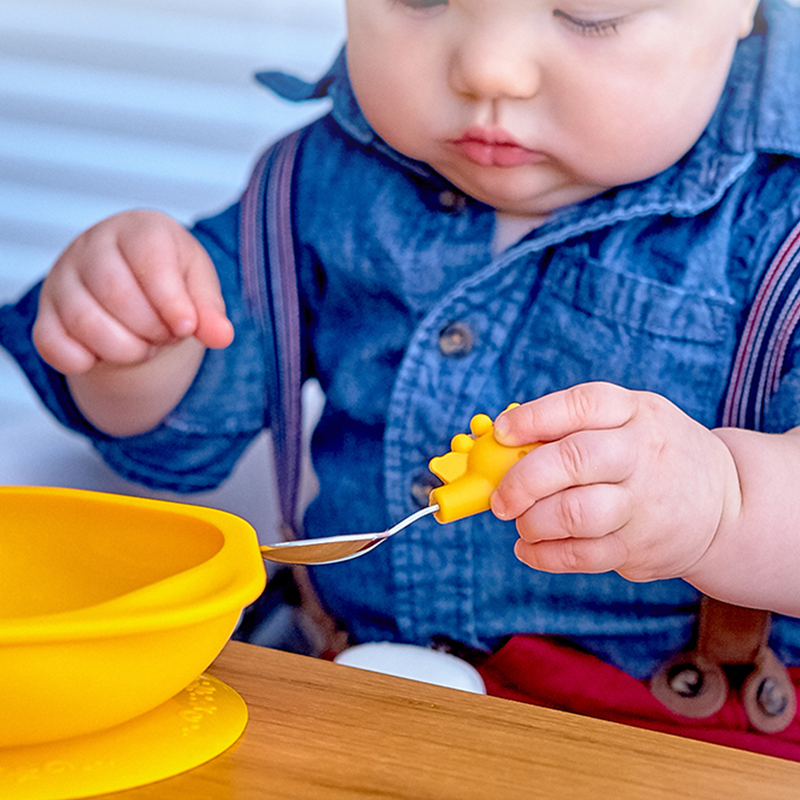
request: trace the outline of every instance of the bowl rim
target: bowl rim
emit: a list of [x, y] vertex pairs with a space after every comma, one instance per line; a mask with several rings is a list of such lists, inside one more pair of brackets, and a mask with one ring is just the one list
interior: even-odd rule
[[[44, 495], [52, 497], [78, 497], [94, 502], [126, 507], [148, 508], [163, 512], [178, 513], [208, 522], [222, 533], [224, 543], [217, 553], [199, 564], [111, 599], [86, 608], [0, 620], [0, 646], [41, 642], [49, 643], [125, 636], [171, 629], [197, 624], [229, 614], [238, 613], [257, 598], [266, 584], [266, 573], [254, 528], [240, 516], [218, 509], [179, 502], [66, 487], [0, 486], [0, 502], [5, 495]], [[154, 587], [169, 590], [171, 584], [180, 584], [217, 571], [226, 577], [217, 580], [208, 595], [182, 604], [179, 599], [174, 605], [136, 609], [126, 602], [120, 610], [121, 598], [133, 598], [146, 592], [152, 592]]]

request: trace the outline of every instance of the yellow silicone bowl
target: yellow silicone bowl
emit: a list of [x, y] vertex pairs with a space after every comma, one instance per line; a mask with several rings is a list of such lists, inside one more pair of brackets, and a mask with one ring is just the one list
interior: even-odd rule
[[30, 487], [0, 487], [0, 684], [4, 689], [0, 708], [0, 748], [68, 738], [109, 728], [160, 706], [188, 685], [213, 661], [235, 629], [241, 610], [259, 595], [267, 580], [255, 533], [247, 522], [227, 512], [175, 503], [69, 489]]

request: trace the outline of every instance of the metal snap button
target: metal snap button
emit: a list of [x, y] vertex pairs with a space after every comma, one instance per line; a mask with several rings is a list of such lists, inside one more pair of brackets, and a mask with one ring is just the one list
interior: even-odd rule
[[697, 697], [702, 691], [704, 682], [702, 673], [694, 664], [682, 664], [674, 666], [669, 672], [667, 679], [670, 688], [680, 696], [686, 698], [690, 698]]
[[756, 694], [756, 702], [760, 710], [769, 717], [777, 717], [783, 714], [789, 706], [790, 701], [783, 688], [774, 678], [768, 676], [762, 680], [758, 686]]
[[471, 329], [465, 322], [455, 321], [447, 324], [440, 332], [438, 338], [438, 345], [440, 353], [447, 358], [462, 358], [468, 355], [472, 351], [474, 344], [474, 336]]

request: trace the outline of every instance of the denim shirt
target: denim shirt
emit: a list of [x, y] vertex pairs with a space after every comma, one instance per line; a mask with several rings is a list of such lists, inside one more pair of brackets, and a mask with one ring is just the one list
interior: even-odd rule
[[[396, 153], [372, 131], [352, 95], [343, 54], [316, 85], [278, 73], [262, 73], [258, 79], [291, 100], [330, 96], [333, 110], [304, 131], [295, 176], [294, 224], [301, 298], [306, 376], [318, 378], [327, 400], [311, 446], [321, 492], [305, 513], [306, 536], [382, 529], [413, 511], [431, 481], [427, 465], [479, 411], [495, 416], [511, 401], [525, 401], [584, 381], [601, 380], [660, 393], [707, 427], [718, 425], [735, 347], [760, 277], [800, 215], [800, 12], [780, 0], [765, 0], [756, 31], [739, 45], [726, 89], [707, 131], [681, 161], [647, 181], [620, 187], [557, 211], [542, 225], [500, 254], [493, 254], [494, 210], [463, 194], [426, 166]], [[322, 599], [360, 641], [393, 640], [425, 644], [440, 633], [472, 646], [491, 648], [507, 634], [526, 632], [564, 635], [636, 676], [644, 677], [691, 636], [698, 592], [680, 579], [632, 584], [616, 574], [551, 576], [518, 563], [513, 553], [515, 527], [486, 513], [442, 526], [427, 517], [364, 559], [318, 568], [312, 573]], [[220, 215], [197, 223], [193, 230], [215, 261], [237, 338], [227, 350], [208, 352], [194, 385], [161, 426], [145, 435], [116, 440], [98, 433], [80, 417], [60, 377], [40, 361], [29, 340], [37, 289], [0, 317], [0, 339], [17, 358], [46, 402], [63, 422], [91, 437], [108, 462], [126, 476], [156, 486], [193, 492], [222, 482], [246, 446], [269, 421], [258, 329], [243, 300], [238, 261], [238, 204]], [[800, 424], [800, 364], [797, 341], [788, 350], [785, 375], [766, 413], [766, 430], [779, 432]], [[772, 644], [786, 661], [800, 664], [800, 621], [776, 616]]]

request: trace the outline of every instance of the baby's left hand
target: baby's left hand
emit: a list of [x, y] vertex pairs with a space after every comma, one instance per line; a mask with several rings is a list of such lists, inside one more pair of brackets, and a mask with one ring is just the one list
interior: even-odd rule
[[509, 469], [492, 498], [492, 511], [501, 519], [515, 519], [520, 537], [515, 554], [533, 568], [554, 572], [600, 572], [615, 570], [630, 580], [642, 581], [687, 575], [709, 547], [725, 514], [738, 504], [736, 467], [730, 452], [719, 438], [658, 394], [631, 391], [606, 383], [587, 383], [549, 395], [504, 412], [495, 424], [495, 435], [504, 445], [544, 442]]

